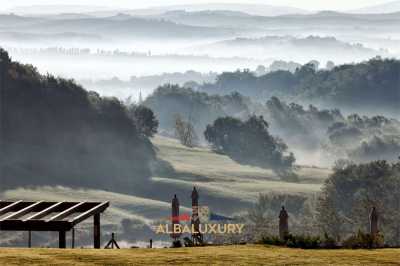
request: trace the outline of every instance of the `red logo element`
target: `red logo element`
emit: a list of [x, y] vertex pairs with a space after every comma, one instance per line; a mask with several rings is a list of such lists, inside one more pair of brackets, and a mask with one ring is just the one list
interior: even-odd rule
[[182, 214], [178, 216], [175, 216], [169, 217], [169, 221], [170, 220], [174, 222], [185, 221], [190, 221], [191, 219], [190, 215], [186, 213], [184, 214]]

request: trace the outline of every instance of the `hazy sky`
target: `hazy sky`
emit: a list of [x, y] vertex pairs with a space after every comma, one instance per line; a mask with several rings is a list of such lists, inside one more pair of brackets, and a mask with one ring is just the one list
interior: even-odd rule
[[372, 5], [386, 3], [394, 0], [219, 0], [215, 1], [209, 0], [67, 0], [69, 1], [61, 0], [0, 0], [0, 9], [8, 9], [16, 6], [37, 5], [89, 5], [104, 6], [130, 8], [143, 8], [153, 6], [167, 5], [184, 4], [220, 3], [224, 2], [231, 3], [252, 3], [276, 5], [282, 5], [295, 7], [312, 10], [348, 10]]

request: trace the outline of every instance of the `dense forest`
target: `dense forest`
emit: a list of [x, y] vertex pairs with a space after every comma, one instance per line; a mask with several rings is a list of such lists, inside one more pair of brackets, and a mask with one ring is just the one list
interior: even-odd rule
[[298, 101], [325, 103], [340, 108], [350, 108], [364, 110], [373, 108], [376, 113], [384, 113], [388, 111], [392, 113], [398, 113], [400, 98], [400, 61], [393, 59], [382, 59], [378, 57], [361, 63], [337, 66], [332, 69], [319, 69], [315, 64], [309, 63], [297, 69], [294, 73], [281, 70], [268, 73], [264, 75], [258, 76], [248, 70], [232, 72], [226, 72], [219, 75], [215, 83], [207, 83], [199, 86], [201, 90], [222, 95], [236, 91], [244, 95], [250, 96], [256, 99], [265, 99], [274, 96], [282, 97]]
[[250, 114], [248, 107], [251, 100], [237, 93], [232, 93], [228, 95], [221, 96], [217, 95], [212, 95], [176, 85], [167, 84], [157, 88], [149, 97], [147, 97], [143, 104], [152, 109], [158, 118], [160, 123], [160, 128], [165, 133], [170, 135], [174, 128], [175, 120], [176, 115], [184, 116], [185, 120], [189, 120], [193, 125], [197, 135], [202, 136], [206, 126], [219, 117], [229, 115], [233, 115], [238, 117], [245, 118]]
[[395, 161], [400, 153], [400, 122], [395, 119], [377, 115], [368, 117], [354, 113], [346, 116], [338, 109], [324, 109], [311, 105], [307, 107], [295, 102], [286, 102], [275, 96], [271, 97], [264, 103], [242, 95], [236, 91], [226, 95], [212, 95], [176, 85], [167, 85], [160, 87], [144, 101], [145, 105], [153, 110], [160, 123], [160, 133], [173, 136], [176, 115], [178, 115], [192, 124], [196, 135], [200, 137], [200, 144], [207, 144], [203, 136], [207, 126], [213, 124], [216, 120], [227, 116], [245, 121], [252, 115], [262, 115], [269, 126], [268, 130], [272, 135], [282, 139], [296, 156], [300, 158], [305, 156], [310, 159], [307, 163], [320, 164], [328, 166], [338, 159], [349, 158], [356, 162], [367, 162], [378, 159], [382, 160]]
[[1, 152], [1, 189], [23, 185], [61, 185], [94, 187], [112, 190], [127, 191], [150, 175], [150, 163], [155, 157], [151, 142], [137, 128], [133, 120], [129, 115], [125, 106], [115, 98], [103, 98], [94, 92], [88, 92], [72, 81], [54, 77], [50, 75], [41, 75], [32, 65], [23, 65], [10, 59], [6, 51], [0, 50], [1, 97], [2, 103], [1, 115], [2, 121]]

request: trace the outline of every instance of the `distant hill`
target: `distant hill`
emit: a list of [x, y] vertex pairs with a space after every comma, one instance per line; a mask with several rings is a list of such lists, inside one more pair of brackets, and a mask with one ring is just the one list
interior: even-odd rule
[[[223, 3], [210, 3], [206, 4], [194, 4], [170, 5], [139, 9], [126, 9], [122, 12], [132, 15], [137, 16], [143, 16], [158, 15], [162, 14], [166, 12], [175, 11], [197, 12], [202, 11], [219, 11], [234, 12], [245, 13], [250, 15], [261, 16], [277, 16], [287, 14], [306, 14], [311, 12], [302, 9], [284, 6], [277, 6], [258, 4], [245, 4]], [[90, 12], [91, 15], [100, 16], [110, 16], [119, 12], [122, 10], [107, 10], [105, 11]]]
[[369, 6], [362, 8], [349, 11], [352, 13], [362, 13], [369, 14], [376, 13], [374, 14], [381, 13], [388, 13], [399, 12], [400, 10], [400, 1], [398, 0], [390, 2], [387, 3]]
[[157, 8], [160, 10], [168, 11], [175, 10], [184, 10], [189, 12], [198, 11], [214, 11], [218, 10], [233, 11], [247, 13], [251, 15], [264, 16], [277, 16], [287, 14], [304, 14], [309, 13], [309, 11], [302, 9], [285, 6], [278, 6], [259, 4], [246, 4], [212, 3], [207, 4], [203, 4], [183, 5], [175, 5]]
[[260, 38], [238, 38], [197, 47], [192, 50], [200, 54], [206, 54], [210, 56], [215, 56], [218, 54], [223, 54], [226, 56], [237, 56], [247, 58], [274, 58], [284, 60], [296, 60], [305, 64], [313, 58], [317, 58], [323, 61], [334, 60], [338, 63], [342, 61], [347, 62], [365, 60], [378, 55], [385, 55], [385, 52], [379, 51], [364, 47], [362, 44], [352, 44], [341, 41], [333, 37], [328, 37], [310, 36], [303, 38], [298, 38], [290, 36], [267, 36]]
[[65, 15], [60, 15], [64, 18], [51, 17], [53, 18], [35, 18], [12, 15], [0, 15], [0, 30], [5, 31], [35, 33], [42, 33], [52, 34], [68, 32], [83, 34], [90, 34], [103, 35], [109, 38], [122, 37], [128, 38], [147, 37], [151, 37], [164, 38], [162, 37], [191, 39], [193, 38], [222, 36], [234, 34], [234, 30], [226, 28], [205, 27], [184, 25], [169, 21], [158, 19], [150, 19], [135, 17], [122, 13], [120, 13], [114, 16], [101, 18], [94, 17], [82, 18], [75, 18], [71, 17], [65, 18]]
[[105, 6], [83, 5], [31, 5], [29, 6], [17, 6], [13, 8], [7, 10], [7, 12], [19, 14], [24, 15], [41, 15], [49, 14], [72, 13], [84, 13], [109, 10], [110, 8]]
[[355, 28], [364, 31], [376, 31], [377, 29], [389, 31], [400, 26], [400, 13], [380, 14], [354, 14], [329, 11], [323, 11], [315, 13], [304, 13], [284, 14], [277, 16], [265, 16], [251, 15], [245, 12], [235, 12], [227, 10], [222, 10], [218, 11], [212, 10], [207, 10], [191, 11], [180, 9], [182, 10], [174, 10], [159, 14], [155, 14], [149, 17], [155, 18], [164, 19], [178, 23], [195, 26], [220, 27], [224, 27], [237, 28], [241, 29], [245, 28], [252, 31], [259, 30], [273, 30], [280, 29], [280, 34], [289, 30], [297, 30], [298, 34], [303, 34], [308, 29], [315, 33], [315, 29], [323, 29], [332, 32], [343, 33], [344, 30], [354, 33]]

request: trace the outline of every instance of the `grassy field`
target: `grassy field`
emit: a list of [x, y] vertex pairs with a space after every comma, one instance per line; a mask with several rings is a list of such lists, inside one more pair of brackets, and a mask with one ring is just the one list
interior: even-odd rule
[[208, 247], [196, 248], [166, 249], [132, 249], [110, 250], [75, 249], [60, 250], [56, 249], [0, 249], [0, 265], [113, 265], [399, 265], [400, 257], [400, 249], [368, 250], [303, 250], [261, 246], [257, 245], [246, 245], [244, 246]]
[[330, 173], [329, 169], [301, 167], [296, 171], [300, 179], [299, 183], [283, 182], [272, 170], [238, 164], [226, 156], [217, 154], [205, 148], [198, 148], [190, 149], [183, 146], [173, 139], [158, 136], [152, 139], [157, 149], [157, 156], [171, 165], [177, 173], [173, 175], [153, 176], [149, 182], [149, 192], [133, 191], [131, 195], [93, 189], [73, 189], [65, 187], [49, 187], [21, 188], [5, 191], [2, 196], [3, 199], [48, 200], [58, 201], [69, 200], [83, 200], [98, 201], [107, 200], [111, 202], [111, 208], [106, 212], [105, 222], [116, 223], [125, 218], [137, 220], [148, 224], [153, 220], [167, 215], [170, 211], [170, 200], [175, 192], [180, 197], [183, 210], [189, 210], [190, 204], [190, 193], [194, 185], [198, 187], [200, 194], [200, 203], [210, 205], [215, 210], [228, 211], [227, 215], [233, 214], [223, 205], [237, 206], [236, 211], [240, 211], [239, 206], [248, 206], [255, 201], [260, 193], [301, 194], [311, 194], [319, 191], [323, 182]]
[[[200, 204], [209, 206], [216, 213], [229, 216], [247, 211], [261, 193], [297, 194], [310, 195], [319, 191], [323, 182], [330, 173], [330, 169], [317, 168], [302, 166], [296, 170], [300, 181], [296, 183], [282, 181], [272, 170], [238, 164], [226, 156], [217, 154], [206, 148], [197, 148], [191, 149], [183, 146], [173, 139], [157, 136], [151, 140], [156, 147], [157, 157], [173, 167], [174, 172], [152, 176], [140, 190], [134, 191], [129, 195], [116, 192], [94, 189], [59, 187], [28, 187], [9, 190], [2, 193], [0, 199], [19, 200], [28, 200], [69, 201], [73, 200], [90, 201], [110, 201], [111, 207], [103, 214], [102, 225], [109, 225], [104, 232], [117, 230], [123, 219], [128, 219], [136, 223], [148, 225], [157, 220], [170, 214], [170, 203], [174, 193], [179, 196], [182, 212], [189, 212], [191, 203], [190, 194], [194, 185], [198, 188], [200, 195]], [[4, 243], [16, 236], [12, 234], [0, 238], [0, 244]], [[91, 222], [89, 221], [85, 224], [81, 224], [82, 230], [92, 227]], [[136, 234], [140, 238], [140, 228]]]

